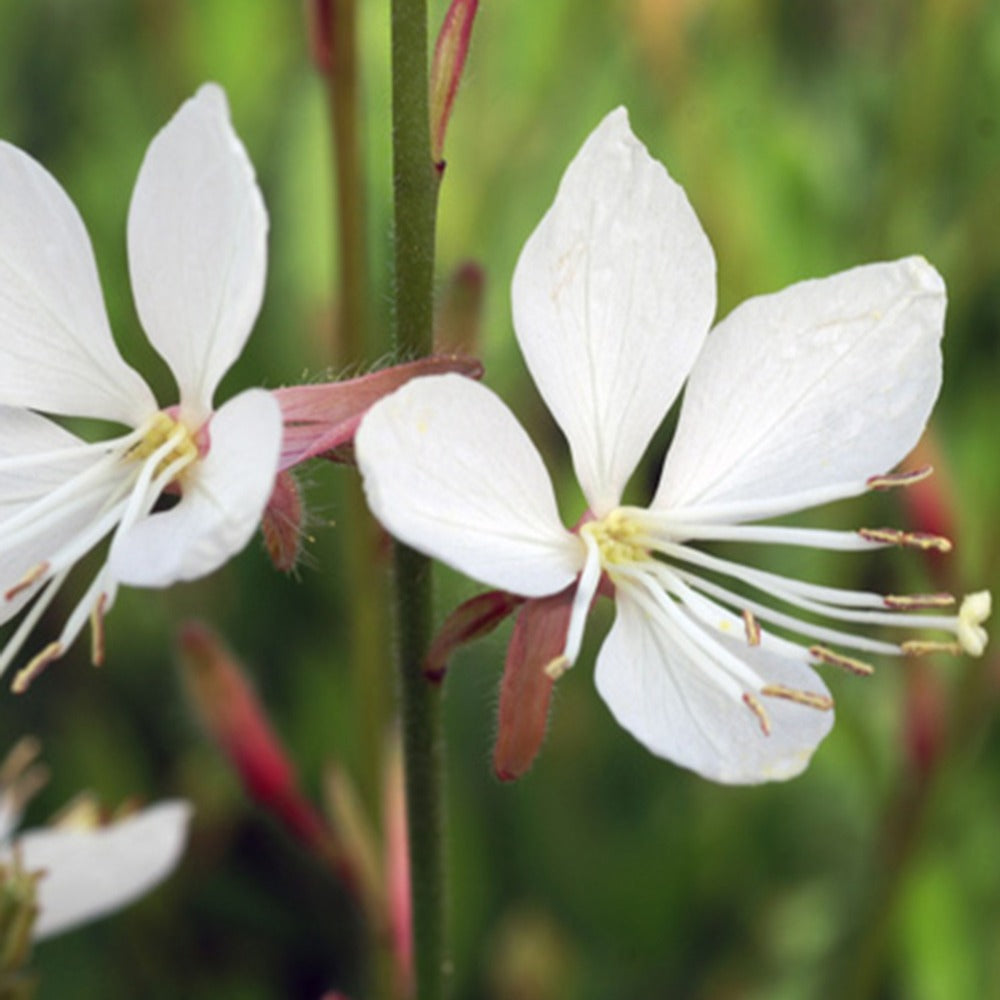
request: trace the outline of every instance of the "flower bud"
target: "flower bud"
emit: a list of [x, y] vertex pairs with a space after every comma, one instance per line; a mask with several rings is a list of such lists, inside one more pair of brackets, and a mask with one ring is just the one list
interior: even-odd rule
[[301, 841], [312, 849], [325, 853], [329, 847], [329, 838], [322, 819], [301, 792], [293, 764], [276, 734], [242, 667], [209, 629], [195, 621], [183, 626], [180, 636], [181, 663], [190, 700], [200, 719], [237, 773], [250, 797], [278, 819]]
[[437, 40], [431, 70], [430, 87], [431, 143], [433, 161], [439, 173], [444, 169], [443, 151], [445, 135], [467, 55], [473, 23], [478, 7], [478, 0], [452, 0]]

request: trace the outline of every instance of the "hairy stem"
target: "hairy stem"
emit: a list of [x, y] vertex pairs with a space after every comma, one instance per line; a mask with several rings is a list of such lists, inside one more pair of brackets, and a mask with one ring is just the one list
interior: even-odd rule
[[[431, 637], [432, 621], [431, 575], [428, 559], [398, 545], [395, 556], [397, 631], [397, 667], [399, 672], [407, 805], [417, 1000], [435, 1000], [445, 995], [445, 973], [442, 732], [440, 686], [426, 680], [420, 666]], [[427, 355], [432, 348], [434, 244], [437, 184], [430, 151], [427, 11], [426, 0], [392, 0], [391, 15], [395, 295], [394, 299], [396, 349], [406, 357]]]

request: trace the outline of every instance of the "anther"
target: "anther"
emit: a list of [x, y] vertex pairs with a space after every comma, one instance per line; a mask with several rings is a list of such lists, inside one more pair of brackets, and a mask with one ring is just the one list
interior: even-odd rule
[[955, 603], [955, 597], [951, 594], [943, 592], [931, 594], [899, 595], [887, 595], [882, 599], [886, 607], [898, 610], [916, 610], [949, 607]]
[[769, 736], [771, 732], [771, 726], [769, 718], [761, 702], [752, 694], [748, 692], [743, 694], [742, 700], [753, 713], [758, 721], [763, 735]]
[[41, 579], [48, 573], [50, 566], [49, 561], [44, 561], [30, 568], [19, 581], [11, 588], [5, 592], [4, 597], [6, 601], [10, 601], [20, 593], [29, 588]]
[[747, 643], [751, 647], [759, 646], [761, 642], [761, 629], [759, 624], [752, 612], [748, 609], [743, 609], [742, 614]]
[[15, 675], [11, 687], [12, 691], [18, 694], [24, 693], [39, 674], [50, 664], [61, 656], [64, 651], [62, 645], [59, 641], [53, 641], [45, 647], [23, 668]]
[[962, 653], [962, 646], [957, 642], [918, 640], [908, 640], [900, 643], [900, 648], [904, 654], [912, 656], [923, 656], [938, 653], [953, 655], [958, 655]]
[[865, 482], [869, 489], [882, 491], [901, 486], [910, 486], [926, 479], [933, 474], [933, 468], [929, 465], [915, 470], [872, 476]]
[[861, 537], [870, 542], [914, 548], [924, 551], [935, 550], [944, 553], [950, 552], [953, 546], [950, 540], [942, 536], [920, 532], [906, 532], [899, 529], [889, 528], [860, 528], [857, 532]]
[[809, 652], [818, 662], [833, 665], [859, 676], [871, 676], [874, 672], [874, 668], [869, 664], [863, 661], [837, 653], [825, 647], [816, 645], [809, 647]]
[[107, 592], [102, 592], [95, 603], [90, 615], [91, 633], [91, 661], [93, 666], [103, 665], [105, 653], [105, 638], [104, 617], [107, 601]]
[[768, 685], [761, 689], [762, 695], [786, 700], [822, 711], [828, 711], [833, 709], [834, 703], [830, 696], [791, 688], [781, 685]]
[[556, 681], [568, 670], [571, 665], [570, 660], [564, 654], [560, 654], [545, 665], [544, 672], [551, 680]]

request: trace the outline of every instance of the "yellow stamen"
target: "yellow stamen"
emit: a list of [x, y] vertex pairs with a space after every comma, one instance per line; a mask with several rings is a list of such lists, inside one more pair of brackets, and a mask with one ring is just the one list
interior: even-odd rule
[[899, 529], [889, 528], [860, 528], [857, 533], [863, 538], [872, 542], [914, 548], [924, 551], [935, 550], [944, 553], [950, 552], [953, 547], [951, 541], [945, 537], [921, 532], [906, 532]]
[[747, 642], [749, 646], [754, 647], [759, 646], [761, 642], [761, 629], [759, 624], [752, 612], [748, 609], [743, 609], [742, 614]]
[[748, 692], [743, 694], [742, 700], [757, 718], [763, 735], [769, 736], [771, 732], [771, 726], [769, 718], [761, 702], [752, 694]]
[[4, 595], [5, 600], [9, 601], [22, 592], [30, 587], [46, 575], [49, 569], [50, 565], [48, 561], [44, 561], [30, 568], [20, 580], [11, 587]]
[[104, 614], [107, 602], [107, 593], [101, 593], [92, 610], [90, 618], [91, 628], [91, 661], [94, 666], [103, 665], [105, 653], [105, 639]]
[[884, 604], [889, 608], [901, 610], [913, 610], [948, 607], [955, 603], [955, 597], [948, 593], [941, 592], [932, 594], [898, 595], [885, 595]]
[[158, 476], [164, 469], [182, 459], [185, 467], [199, 458], [199, 450], [192, 432], [187, 426], [176, 420], [161, 410], [151, 418], [142, 439], [128, 451], [128, 457], [140, 461], [147, 459], [166, 443], [176, 438], [172, 450], [160, 460], [154, 474]]
[[871, 676], [874, 672], [874, 667], [863, 661], [837, 653], [819, 645], [809, 646], [809, 651], [819, 662], [833, 665], [859, 676]]
[[795, 703], [823, 711], [831, 711], [835, 704], [830, 696], [791, 688], [781, 685], [769, 685], [762, 688], [761, 692], [764, 696], [777, 698], [791, 701]]
[[37, 676], [51, 663], [62, 655], [64, 651], [60, 641], [53, 641], [45, 647], [23, 668], [15, 675], [11, 687], [14, 692], [18, 694], [24, 693]]
[[870, 489], [882, 491], [901, 486], [909, 486], [927, 479], [933, 472], [933, 468], [929, 465], [915, 470], [872, 476], [865, 483]]
[[560, 654], [545, 665], [544, 672], [551, 680], [556, 681], [568, 670], [571, 664], [568, 658], [564, 655]]
[[900, 643], [900, 648], [906, 655], [915, 656], [922, 656], [937, 653], [943, 653], [951, 655], [959, 655], [963, 651], [961, 645], [957, 642], [918, 640], [908, 640]]

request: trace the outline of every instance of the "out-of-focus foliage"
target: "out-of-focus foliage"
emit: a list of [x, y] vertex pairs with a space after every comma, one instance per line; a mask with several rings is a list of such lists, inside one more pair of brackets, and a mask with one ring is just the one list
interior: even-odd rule
[[[494, 1000], [687, 997], [795, 1000], [817, 994], [947, 1000], [987, 997], [1000, 979], [1000, 746], [992, 720], [1000, 674], [992, 650], [983, 661], [883, 662], [873, 680], [833, 676], [839, 721], [806, 775], [788, 785], [736, 790], [712, 786], [651, 757], [612, 722], [588, 677], [606, 614], [593, 620], [585, 656], [558, 686], [548, 742], [534, 771], [514, 787], [497, 784], [488, 767], [504, 633], [478, 643], [456, 662], [447, 696], [451, 887], [456, 997]], [[866, 261], [923, 252], [944, 274], [950, 293], [945, 386], [934, 425], [956, 504], [958, 586], [999, 590], [997, 421], [1000, 380], [1000, 6], [985, 0], [551, 0], [481, 3], [464, 84], [450, 126], [440, 209], [439, 276], [474, 257], [486, 272], [483, 348], [488, 382], [506, 396], [564, 479], [567, 522], [580, 513], [562, 443], [527, 379], [510, 327], [507, 288], [516, 255], [585, 135], [611, 106], [628, 105], [635, 130], [685, 187], [718, 252], [721, 313], [747, 296]], [[342, 469], [319, 468], [307, 478], [315, 538], [297, 578], [276, 575], [258, 543], [213, 578], [166, 592], [123, 592], [108, 621], [108, 665], [95, 672], [77, 649], [24, 695], [0, 697], [0, 721], [7, 745], [26, 731], [41, 735], [55, 777], [32, 809], [32, 822], [83, 786], [110, 800], [183, 794], [197, 804], [192, 847], [177, 877], [136, 908], [37, 949], [42, 998], [316, 998], [328, 987], [357, 988], [360, 940], [355, 913], [333, 883], [241, 798], [233, 778], [190, 718], [176, 675], [173, 634], [193, 614], [217, 626], [252, 667], [262, 696], [316, 795], [325, 760], [356, 767], [362, 740], [343, 663], [352, 581], [338, 578]], [[269, 293], [250, 347], [222, 388], [282, 384], [324, 372], [333, 313], [332, 204], [324, 91], [309, 62], [300, 4], [265, 0], [144, 0], [140, 2], [36, 0], [0, 6], [0, 136], [32, 152], [62, 182], [80, 208], [94, 241], [113, 324], [125, 354], [152, 375], [163, 402], [173, 402], [169, 376], [140, 335], [127, 281], [123, 233], [130, 189], [147, 142], [181, 102], [208, 78], [222, 83], [262, 184], [272, 223]], [[388, 3], [361, 3], [373, 306], [387, 345], [389, 234]], [[891, 592], [932, 585], [917, 554], [821, 557], [779, 552], [771, 567]], [[845, 527], [901, 519], [897, 496], [817, 513], [816, 522]], [[905, 737], [919, 704], [923, 726], [944, 725], [943, 749], [930, 778], [922, 778]], [[439, 614], [475, 591], [469, 582], [441, 573]]]

